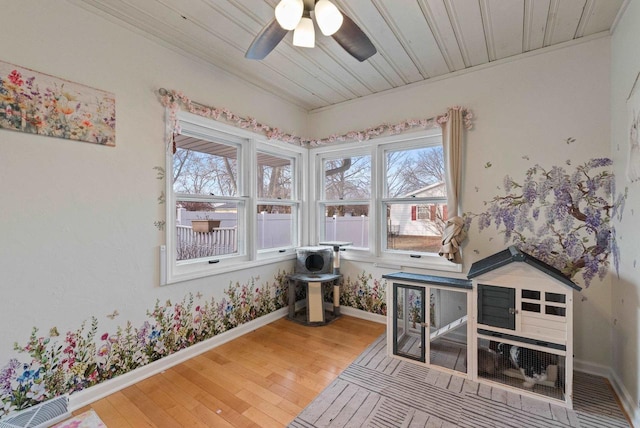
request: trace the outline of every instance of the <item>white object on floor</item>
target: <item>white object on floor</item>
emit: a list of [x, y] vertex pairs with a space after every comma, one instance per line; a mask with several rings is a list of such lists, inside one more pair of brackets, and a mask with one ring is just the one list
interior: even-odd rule
[[106, 428], [106, 426], [95, 412], [95, 411], [91, 409], [79, 415], [58, 424], [51, 428]]

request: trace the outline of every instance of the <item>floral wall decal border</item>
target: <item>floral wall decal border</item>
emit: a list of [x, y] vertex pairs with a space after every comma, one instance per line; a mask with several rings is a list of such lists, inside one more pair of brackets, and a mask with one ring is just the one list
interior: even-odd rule
[[[213, 298], [204, 301], [201, 293], [189, 294], [177, 303], [156, 301], [152, 310], [147, 311], [148, 320], [136, 328], [128, 321], [113, 332], [100, 332], [97, 317], [82, 322], [78, 329], [61, 335], [55, 326], [48, 330], [48, 334], [40, 335], [38, 328], [34, 327], [26, 345], [15, 344], [15, 350], [26, 356], [22, 361], [14, 357], [0, 369], [0, 416], [26, 408], [65, 393], [78, 391], [123, 374], [240, 325], [287, 306], [288, 283], [285, 272], [279, 271], [272, 282], [257, 286], [259, 278], [253, 278], [246, 284], [230, 284], [224, 291], [224, 297], [219, 301]], [[340, 304], [376, 314], [386, 315], [386, 281], [373, 278], [371, 274], [363, 272], [354, 279], [346, 276], [341, 291]], [[113, 320], [120, 314], [115, 310], [106, 317]], [[297, 295], [296, 300], [302, 299], [303, 295]]]
[[62, 79], [15, 65], [0, 61], [0, 129], [4, 129], [94, 143], [107, 146], [115, 146], [115, 98], [114, 94]]
[[[287, 302], [287, 286], [286, 273], [278, 271], [273, 281], [258, 285], [259, 278], [253, 278], [246, 284], [230, 284], [224, 291], [224, 296], [220, 301], [212, 298], [201, 302], [202, 294], [189, 294], [177, 303], [157, 301], [152, 310], [147, 311], [148, 320], [139, 327], [134, 327], [129, 321], [114, 332], [100, 332], [98, 318], [92, 317], [88, 326], [85, 320], [76, 331], [68, 331], [63, 337], [54, 326], [44, 335], [38, 335], [39, 329], [34, 327], [26, 345], [14, 344], [15, 351], [26, 356], [22, 361], [14, 357], [0, 369], [0, 417], [31, 406], [62, 394], [81, 390], [130, 371], [286, 306]], [[109, 318], [114, 319], [118, 314], [116, 309]]]
[[505, 243], [512, 242], [521, 249], [557, 268], [572, 279], [579, 274], [587, 287], [595, 276], [603, 278], [609, 266], [609, 255], [613, 256], [614, 264], [617, 270], [619, 255], [612, 219], [616, 217], [621, 218], [628, 190], [616, 196], [614, 175], [608, 168], [613, 164], [610, 158], [595, 158], [575, 167], [574, 171], [568, 171], [562, 166], [543, 167], [537, 164], [527, 170], [522, 181], [518, 181], [507, 175], [503, 181], [503, 193], [484, 203], [488, 208], [482, 213], [465, 213], [467, 229], [476, 218], [480, 232], [493, 224], [504, 236]]
[[[386, 280], [381, 281], [372, 277], [372, 275], [363, 272], [354, 279], [350, 277], [346, 277], [341, 288], [340, 304], [375, 314], [382, 315], [387, 315], [386, 298], [386, 289], [387, 287]], [[372, 284], [368, 283], [372, 280]]]
[[[449, 119], [448, 112], [433, 118], [405, 120], [395, 124], [381, 124], [364, 130], [350, 131], [341, 135], [335, 134], [324, 138], [316, 139], [307, 138], [286, 133], [276, 128], [259, 122], [255, 119], [250, 117], [244, 118], [224, 108], [211, 107], [192, 101], [180, 91], [170, 90], [160, 88], [158, 92], [161, 104], [169, 109], [171, 122], [170, 127], [175, 134], [180, 132], [175, 115], [181, 107], [193, 114], [217, 120], [223, 120], [240, 128], [247, 129], [267, 136], [268, 138], [302, 146], [317, 146], [336, 142], [355, 141], [362, 142], [381, 135], [401, 133], [416, 128], [431, 129], [439, 127]], [[472, 129], [473, 114], [469, 109], [459, 106], [454, 106], [449, 109], [462, 110], [465, 129]]]

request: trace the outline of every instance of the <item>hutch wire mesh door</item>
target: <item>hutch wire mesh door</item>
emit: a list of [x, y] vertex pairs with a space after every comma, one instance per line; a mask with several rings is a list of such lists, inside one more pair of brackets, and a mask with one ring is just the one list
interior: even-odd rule
[[424, 287], [399, 284], [394, 284], [393, 289], [394, 316], [393, 317], [393, 333], [394, 337], [393, 346], [393, 354], [424, 362], [426, 353], [425, 344], [426, 331], [425, 330], [425, 319], [426, 309], [424, 304], [426, 292]]
[[410, 284], [394, 281], [393, 286], [392, 340], [393, 346], [393, 354], [461, 373], [467, 374], [468, 334], [468, 290], [457, 290], [438, 287], [433, 284]]

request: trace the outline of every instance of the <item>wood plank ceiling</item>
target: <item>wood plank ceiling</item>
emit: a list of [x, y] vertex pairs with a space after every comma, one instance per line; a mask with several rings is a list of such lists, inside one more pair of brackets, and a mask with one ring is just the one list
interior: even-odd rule
[[190, 56], [199, 58], [300, 106], [309, 111], [454, 72], [553, 45], [609, 31], [614, 24], [625, 0], [333, 0], [342, 12], [352, 18], [371, 39], [379, 53], [360, 63], [348, 54], [330, 37], [325, 37], [316, 28], [316, 48], [296, 48], [292, 44], [292, 32], [262, 61], [244, 59], [244, 55], [254, 38], [274, 17], [274, 9], [279, 0], [75, 0], [76, 4], [140, 31], [165, 45]]

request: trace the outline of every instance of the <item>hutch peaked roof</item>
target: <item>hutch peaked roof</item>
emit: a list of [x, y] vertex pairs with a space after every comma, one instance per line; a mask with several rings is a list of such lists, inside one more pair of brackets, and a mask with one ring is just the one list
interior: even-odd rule
[[567, 277], [558, 269], [520, 250], [514, 246], [511, 246], [506, 249], [473, 263], [467, 276], [471, 279], [512, 263], [515, 262], [523, 262], [554, 278], [567, 286], [579, 291], [583, 289]]

